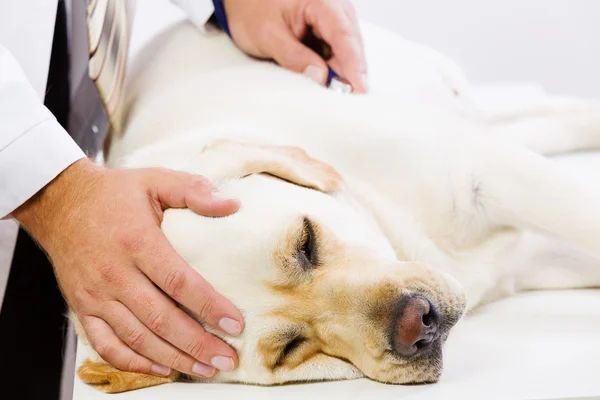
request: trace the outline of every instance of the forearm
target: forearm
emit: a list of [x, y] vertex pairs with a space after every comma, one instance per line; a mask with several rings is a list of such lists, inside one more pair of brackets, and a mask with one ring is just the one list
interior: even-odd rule
[[87, 193], [98, 184], [99, 172], [103, 169], [86, 158], [83, 158], [70, 165], [32, 197], [13, 212], [12, 216], [46, 249], [54, 248], [57, 244], [62, 242], [60, 232], [68, 230], [68, 226], [76, 216], [79, 200], [86, 197]]

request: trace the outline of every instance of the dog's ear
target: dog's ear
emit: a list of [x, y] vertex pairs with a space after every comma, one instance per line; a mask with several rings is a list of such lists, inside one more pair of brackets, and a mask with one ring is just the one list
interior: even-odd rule
[[335, 192], [342, 189], [343, 183], [342, 177], [334, 168], [327, 164], [311, 157], [303, 150], [297, 147], [260, 145], [228, 140], [216, 140], [205, 147], [202, 152], [194, 161], [200, 161], [199, 173], [208, 177], [213, 181], [217, 181], [232, 178], [239, 178], [255, 174], [268, 174], [304, 187], [315, 189], [327, 193]]
[[105, 393], [119, 393], [174, 382], [179, 378], [179, 372], [173, 371], [169, 377], [162, 377], [122, 371], [102, 362], [94, 362], [88, 359], [79, 368], [77, 372], [81, 380], [86, 383]]

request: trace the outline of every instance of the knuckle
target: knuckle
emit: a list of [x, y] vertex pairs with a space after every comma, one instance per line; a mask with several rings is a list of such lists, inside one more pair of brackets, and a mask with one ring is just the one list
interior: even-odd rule
[[81, 313], [85, 314], [89, 307], [92, 302], [92, 299], [96, 298], [95, 291], [85, 288], [79, 288], [73, 291], [72, 298], [68, 299], [71, 304], [73, 309]]
[[202, 359], [205, 355], [206, 349], [206, 345], [204, 341], [202, 340], [197, 340], [190, 344], [187, 350], [188, 354], [189, 354], [196, 359]]
[[134, 292], [132, 296], [135, 300], [136, 304], [140, 305], [141, 306], [145, 308], [143, 309], [154, 309], [155, 307], [155, 303], [151, 295], [147, 292], [143, 290], [139, 289], [134, 289]]
[[207, 177], [200, 175], [190, 175], [189, 179], [190, 183], [189, 185], [191, 189], [201, 191], [212, 188], [212, 183]]
[[[98, 268], [101, 278], [104, 282], [115, 285], [121, 281], [123, 271], [114, 264], [110, 263], [105, 263]], [[86, 291], [88, 295], [93, 294], [95, 292]]]
[[143, 367], [142, 363], [136, 358], [138, 357], [133, 357], [125, 363], [125, 368], [127, 371], [140, 373], [141, 372], [146, 372]]
[[177, 370], [181, 371], [182, 370], [185, 363], [185, 354], [177, 349], [168, 359], [167, 366], [176, 370]]
[[92, 343], [92, 347], [101, 358], [106, 361], [112, 363], [114, 360], [114, 352], [112, 347], [105, 342], [101, 341], [96, 341]]
[[165, 313], [159, 311], [155, 311], [157, 312], [152, 313], [149, 318], [148, 327], [159, 336], [164, 337], [168, 333], [169, 325]]
[[145, 242], [145, 235], [137, 230], [133, 229], [129, 229], [118, 236], [118, 242], [120, 247], [128, 252], [133, 253], [138, 252], [144, 248]]
[[165, 291], [175, 300], [180, 300], [185, 290], [187, 283], [187, 278], [184, 270], [176, 269], [169, 272], [166, 277], [164, 287]]
[[138, 351], [143, 348], [143, 347], [146, 342], [147, 338], [147, 334], [144, 330], [138, 329], [133, 329], [127, 333], [125, 338], [125, 342], [134, 350]]
[[200, 313], [200, 317], [205, 321], [213, 314], [215, 302], [214, 297], [214, 291], [210, 289], [210, 292], [206, 293], [201, 306]]

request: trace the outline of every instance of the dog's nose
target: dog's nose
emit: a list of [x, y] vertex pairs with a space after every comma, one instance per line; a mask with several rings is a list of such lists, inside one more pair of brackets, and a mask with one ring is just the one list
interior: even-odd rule
[[414, 356], [423, 352], [430, 347], [433, 342], [438, 339], [439, 316], [427, 299], [421, 296], [414, 296], [407, 299], [401, 307], [399, 320], [397, 322], [393, 344], [394, 350], [401, 355], [407, 357]]

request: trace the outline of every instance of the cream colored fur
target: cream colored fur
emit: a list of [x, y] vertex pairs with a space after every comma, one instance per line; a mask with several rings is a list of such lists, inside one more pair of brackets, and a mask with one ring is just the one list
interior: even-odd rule
[[[130, 79], [125, 135], [113, 137], [109, 159], [110, 167], [166, 167], [208, 176], [227, 194], [239, 197], [244, 205], [236, 215], [220, 219], [199, 217], [186, 210], [167, 210], [162, 227], [170, 241], [190, 265], [242, 310], [247, 326], [241, 338], [224, 337], [240, 354], [240, 367], [233, 372], [217, 374], [212, 381], [272, 384], [293, 381], [347, 379], [363, 376], [394, 383], [437, 381], [441, 372], [441, 356], [418, 361], [400, 360], [386, 354], [385, 327], [367, 312], [377, 305], [385, 309], [392, 300], [389, 290], [397, 294], [426, 293], [450, 319], [462, 316], [465, 296], [468, 308], [525, 289], [588, 287], [600, 285], [600, 193], [572, 180], [563, 170], [537, 153], [556, 153], [600, 147], [600, 104], [596, 101], [551, 97], [534, 106], [488, 115], [477, 108], [470, 96], [471, 87], [455, 63], [430, 49], [396, 38], [396, 47], [384, 50], [405, 60], [399, 71], [371, 71], [373, 93], [366, 96], [338, 94], [320, 87], [301, 76], [244, 56], [223, 34], [206, 38], [184, 23], [162, 34], [144, 50]], [[298, 168], [296, 157], [275, 159], [256, 150], [261, 144], [300, 147], [315, 159], [333, 166], [344, 180], [343, 189], [329, 192], [327, 180], [302, 163], [298, 175], [284, 181], [260, 174], [247, 175], [247, 161], [261, 159], [288, 168]], [[281, 262], [304, 216], [319, 224], [325, 262], [311, 273], [292, 271]], [[576, 257], [562, 265], [545, 265], [535, 254], [521, 252], [524, 231], [537, 232], [539, 253], [548, 248], [551, 237]], [[279, 332], [297, 328], [312, 346], [275, 366], [267, 360], [281, 352]], [[371, 52], [379, 37], [390, 35], [371, 26], [364, 26], [369, 61], [386, 58], [384, 51]], [[396, 72], [404, 90], [385, 94], [385, 76]], [[214, 146], [215, 139], [227, 139], [225, 146]]]

